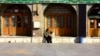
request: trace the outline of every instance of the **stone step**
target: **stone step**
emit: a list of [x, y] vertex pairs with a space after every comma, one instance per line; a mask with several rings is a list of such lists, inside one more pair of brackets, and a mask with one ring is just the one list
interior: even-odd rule
[[91, 44], [96, 43], [100, 43], [100, 38], [98, 37], [94, 37], [90, 38], [92, 37], [86, 37], [88, 38], [83, 38], [82, 42], [85, 43], [90, 43]]
[[[43, 43], [43, 37], [0, 37], [0, 43]], [[52, 38], [52, 43], [75, 43], [75, 41], [76, 37], [56, 37]], [[82, 38], [82, 42], [80, 43], [100, 43], [100, 38]]]
[[[13, 43], [43, 43], [43, 37], [0, 37], [0, 42]], [[64, 37], [54, 37], [56, 38], [52, 38], [52, 42], [55, 43], [74, 43], [74, 40], [75, 38], [66, 37], [68, 38]]]

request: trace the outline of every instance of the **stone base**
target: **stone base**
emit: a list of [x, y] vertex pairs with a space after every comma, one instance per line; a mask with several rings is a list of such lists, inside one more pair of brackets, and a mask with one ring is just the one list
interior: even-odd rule
[[[1, 37], [0, 39], [0, 43], [43, 43], [43, 38], [41, 37], [9, 37], [11, 38], [5, 37]], [[52, 38], [52, 43], [75, 43], [75, 41], [76, 37], [54, 37], [56, 38]], [[100, 43], [100, 38], [92, 37], [93, 38], [86, 37], [88, 38], [83, 38], [82, 43]]]

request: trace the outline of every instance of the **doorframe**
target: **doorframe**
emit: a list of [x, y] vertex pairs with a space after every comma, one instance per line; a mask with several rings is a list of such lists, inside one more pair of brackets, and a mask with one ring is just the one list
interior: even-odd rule
[[[66, 16], [70, 16], [71, 17], [71, 28], [72, 28], [71, 30], [71, 35], [65, 35], [65, 36], [72, 36], [73, 32], [74, 29], [73, 29], [73, 22], [75, 22], [73, 21], [73, 15], [72, 14], [46, 14], [44, 20], [45, 20], [45, 24], [44, 25], [45, 25], [45, 29], [48, 28], [48, 25], [47, 24], [48, 22], [47, 21], [48, 21], [48, 18], [46, 17], [51, 16], [51, 17], [54, 17], [54, 16], [60, 16], [63, 15], [66, 21]], [[53, 36], [60, 36], [60, 35], [56, 35], [56, 33], [54, 31]], [[52, 18], [53, 22], [54, 22], [54, 19]], [[65, 27], [66, 27], [66, 24], [65, 24]], [[52, 27], [55, 28], [55, 27]], [[60, 30], [60, 27], [59, 27]], [[53, 25], [54, 23], [52, 25]], [[60, 23], [60, 22], [59, 22]], [[65, 22], [66, 23], [66, 22]], [[51, 28], [52, 29], [52, 28]]]
[[[1, 14], [1, 18], [0, 16], [1, 20], [1, 30], [0, 28], [1, 32], [1, 36], [11, 36], [9, 35], [3, 35], [3, 14], [5, 10], [7, 10], [8, 7], [16, 4], [9, 4], [5, 6], [0, 14]], [[30, 31], [31, 34], [27, 36], [34, 36], [32, 35], [33, 33], [33, 29], [32, 31], [33, 27], [33, 22], [32, 24], [33, 20], [33, 15], [32, 17], [33, 13], [32, 15], [32, 10], [30, 10], [29, 6], [28, 6], [25, 4], [21, 4], [23, 7], [23, 5], [28, 8], [26, 9], [30, 12], [28, 12], [31, 17], [29, 17], [30, 19], [31, 24], [30, 22], [31, 25], [30, 28], [31, 33]], [[32, 3], [31, 5], [33, 5]], [[32, 7], [32, 9], [33, 9], [33, 8]]]
[[1, 36], [3, 36], [3, 17], [1, 15]]
[[[20, 14], [17, 13], [17, 14], [11, 14], [9, 15], [9, 13], [6, 13], [2, 15], [2, 24], [1, 25], [2, 25], [2, 31], [1, 32], [3, 33], [1, 34], [2, 36], [10, 36], [8, 32], [8, 35], [5, 35], [3, 34], [4, 32], [3, 30], [4, 30], [4, 17], [3, 16], [6, 16], [7, 15], [9, 18], [8, 19], [10, 19], [10, 21], [11, 21], [12, 16], [15, 16], [16, 17], [17, 15], [20, 15]], [[32, 19], [29, 18], [32, 18], [28, 14], [23, 14], [23, 15], [21, 15], [21, 19], [25, 20], [23, 18], [23, 15], [27, 15], [28, 16], [28, 19], [29, 21], [28, 21], [28, 24], [29, 24], [29, 22], [32, 22]], [[29, 26], [30, 28], [27, 29], [31, 29], [32, 26], [32, 24], [30, 23], [31, 25]], [[27, 33], [28, 35], [25, 36], [33, 36], [28, 34], [31, 34], [32, 32], [31, 33]], [[17, 28], [17, 23], [16, 25], [15, 28]], [[8, 30], [9, 30], [9, 26], [8, 26]], [[32, 30], [30, 30], [28, 32], [32, 31]], [[22, 26], [23, 22], [21, 23]], [[16, 36], [15, 34], [14, 36]], [[11, 25], [10, 25], [11, 28]], [[10, 23], [11, 24], [11, 22]], [[17, 20], [16, 20], [17, 21]], [[8, 31], [9, 32], [9, 31]], [[23, 35], [22, 36], [23, 36]]]

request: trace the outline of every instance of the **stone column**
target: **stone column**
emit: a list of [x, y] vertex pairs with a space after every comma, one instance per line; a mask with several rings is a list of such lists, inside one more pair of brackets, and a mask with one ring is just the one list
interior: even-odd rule
[[81, 37], [85, 37], [86, 35], [86, 4], [79, 4], [78, 7], [78, 36]]

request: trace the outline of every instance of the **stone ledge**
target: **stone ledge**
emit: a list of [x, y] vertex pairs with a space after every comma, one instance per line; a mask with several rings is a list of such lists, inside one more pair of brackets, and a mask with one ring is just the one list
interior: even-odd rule
[[[0, 38], [0, 43], [42, 43], [43, 38], [41, 37], [35, 37], [29, 38], [26, 37], [22, 38]], [[75, 38], [76, 37], [58, 37], [56, 38], [52, 38], [52, 43], [76, 43], [74, 42]], [[82, 41], [82, 43], [87, 43], [85, 44], [92, 43], [100, 43], [100, 38], [83, 38]]]

